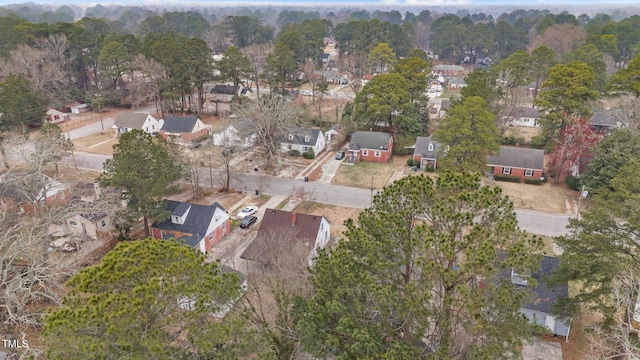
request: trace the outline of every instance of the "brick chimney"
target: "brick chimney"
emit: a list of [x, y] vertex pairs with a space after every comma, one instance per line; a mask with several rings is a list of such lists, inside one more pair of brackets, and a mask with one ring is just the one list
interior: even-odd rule
[[295, 226], [296, 222], [296, 213], [294, 212], [292, 212], [291, 219], [291, 225], [294, 226]]

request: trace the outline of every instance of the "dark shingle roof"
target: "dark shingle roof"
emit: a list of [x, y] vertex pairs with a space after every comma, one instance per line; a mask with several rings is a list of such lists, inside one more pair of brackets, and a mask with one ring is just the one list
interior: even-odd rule
[[144, 113], [124, 112], [119, 114], [114, 123], [115, 127], [122, 128], [141, 129], [145, 121], [149, 115]]
[[[441, 145], [436, 141], [432, 139], [432, 135], [427, 137], [417, 137], [414, 151], [414, 155], [420, 155], [420, 157], [430, 159], [435, 159], [438, 151], [439, 151]], [[433, 150], [429, 151], [429, 144], [433, 144]]]
[[197, 247], [200, 240], [206, 235], [207, 229], [214, 215], [216, 208], [221, 209], [224, 213], [224, 208], [216, 202], [211, 205], [203, 205], [187, 203], [170, 200], [165, 200], [165, 210], [169, 211], [174, 216], [182, 216], [190, 208], [189, 212], [183, 224], [177, 224], [172, 222], [171, 218], [165, 220], [159, 223], [153, 223], [152, 227], [157, 229], [185, 233], [185, 235], [180, 237], [179, 240], [184, 240], [185, 243], [193, 247]]
[[235, 90], [234, 86], [230, 85], [216, 85], [211, 89], [210, 93], [215, 94], [231, 95], [235, 95]]
[[487, 164], [490, 165], [512, 167], [528, 169], [544, 169], [544, 150], [515, 147], [511, 147], [501, 146], [499, 154], [495, 156], [487, 156]]
[[[301, 244], [309, 244], [309, 253], [313, 248], [323, 216], [295, 213], [287, 211], [274, 209], [266, 209], [265, 214], [263, 218], [256, 238], [242, 254], [240, 258], [266, 263], [270, 262], [268, 258], [269, 254], [264, 254], [264, 249], [277, 248], [275, 245], [271, 246], [270, 243], [282, 240], [291, 242], [286, 246], [291, 248]], [[285, 233], [292, 230], [292, 233]]]
[[167, 116], [162, 126], [161, 130], [171, 133], [192, 133], [198, 119], [194, 116]]
[[369, 149], [378, 149], [387, 150], [388, 145], [391, 135], [387, 133], [376, 132], [368, 131], [355, 131], [351, 136], [350, 146], [350, 150]]
[[[302, 128], [291, 131], [291, 133], [279, 137], [278, 141], [282, 143], [290, 144], [311, 145], [315, 145], [317, 141], [320, 131], [319, 129]], [[309, 141], [305, 141], [305, 137], [309, 136]], [[292, 134], [293, 138], [289, 139]]]
[[592, 118], [590, 120], [590, 124], [599, 126], [610, 127], [614, 127], [618, 125], [618, 121], [617, 120], [610, 112], [603, 111], [599, 111], [594, 113]]
[[[537, 285], [532, 290], [534, 297], [532, 302], [525, 304], [522, 308], [546, 313], [553, 314], [552, 304], [561, 298], [568, 298], [568, 284], [563, 285], [551, 288], [546, 284], [546, 278], [552, 275], [552, 273], [559, 267], [559, 260], [553, 257], [543, 256], [540, 262], [540, 268], [531, 276], [537, 281]], [[563, 316], [568, 314], [559, 314]]]

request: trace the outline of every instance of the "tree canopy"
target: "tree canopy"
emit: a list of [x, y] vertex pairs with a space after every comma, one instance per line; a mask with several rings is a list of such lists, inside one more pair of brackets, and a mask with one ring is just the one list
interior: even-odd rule
[[161, 221], [168, 217], [162, 204], [163, 198], [168, 192], [173, 182], [180, 178], [181, 171], [179, 165], [174, 164], [166, 143], [139, 129], [121, 134], [118, 144], [114, 145], [113, 157], [104, 162], [104, 172], [98, 177], [98, 181], [103, 185], [125, 190], [130, 200], [130, 209], [133, 214], [144, 217], [145, 233], [149, 236], [149, 219]]
[[496, 188], [482, 187], [478, 175], [447, 173], [440, 175], [436, 181], [424, 176], [411, 176], [400, 179], [375, 196], [373, 206], [360, 214], [357, 221], [347, 220], [346, 241], [340, 242], [335, 249], [321, 252], [312, 271], [313, 296], [300, 311], [299, 334], [305, 349], [316, 356], [332, 355], [339, 359], [365, 358], [446, 359], [481, 358], [508, 358], [531, 330], [525, 318], [517, 313], [527, 294], [515, 289], [509, 281], [502, 281], [499, 274], [514, 267], [520, 271], [529, 270], [537, 257], [532, 253], [538, 245], [535, 239], [525, 239], [519, 231], [510, 201]]
[[213, 316], [241, 295], [240, 278], [233, 272], [222, 273], [216, 263], [205, 262], [205, 257], [195, 249], [171, 240], [146, 239], [132, 242], [121, 242], [103, 258], [100, 264], [85, 269], [71, 278], [67, 284], [71, 292], [64, 301], [64, 305], [46, 316], [43, 333], [48, 349], [48, 357], [52, 359], [82, 358], [91, 359], [116, 357], [121, 358], [146, 358], [179, 359], [188, 357], [198, 359], [226, 359], [237, 355], [243, 341], [243, 336], [233, 336], [243, 331], [235, 319], [214, 320]]

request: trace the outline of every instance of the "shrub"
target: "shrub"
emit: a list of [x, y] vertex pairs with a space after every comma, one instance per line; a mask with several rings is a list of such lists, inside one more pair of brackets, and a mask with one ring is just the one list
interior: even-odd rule
[[288, 151], [288, 155], [294, 157], [300, 156], [300, 152], [299, 151], [295, 149], [292, 149]]
[[426, 167], [426, 171], [430, 172], [434, 172], [435, 170], [435, 166], [431, 165], [427, 165]]
[[574, 176], [570, 175], [565, 180], [568, 186], [572, 189], [577, 191], [581, 190], [581, 188], [580, 179]]
[[524, 181], [525, 184], [542, 185], [543, 181], [544, 180], [538, 179], [525, 178]]
[[310, 148], [309, 150], [303, 153], [303, 157], [307, 159], [314, 159], [315, 157], [315, 153], [313, 149], [314, 148]]
[[408, 158], [410, 159], [407, 159], [407, 166], [414, 166], [415, 164], [413, 159], [412, 158]]
[[500, 181], [514, 182], [518, 183], [521, 182], [521, 178], [517, 176], [507, 175], [494, 175], [494, 179]]

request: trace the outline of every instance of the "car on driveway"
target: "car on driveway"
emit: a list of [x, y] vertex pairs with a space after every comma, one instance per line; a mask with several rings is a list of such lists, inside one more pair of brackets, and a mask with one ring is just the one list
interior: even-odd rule
[[249, 206], [244, 208], [235, 216], [239, 219], [243, 219], [248, 216], [257, 214], [258, 208], [257, 206]]
[[345, 151], [340, 151], [336, 153], [335, 159], [338, 160], [342, 160], [345, 156]]
[[311, 96], [313, 95], [312, 91], [305, 90], [300, 93], [304, 96]]
[[243, 219], [240, 224], [240, 228], [247, 229], [253, 225], [255, 223], [256, 223], [258, 218], [255, 216], [251, 215], [244, 218]]

